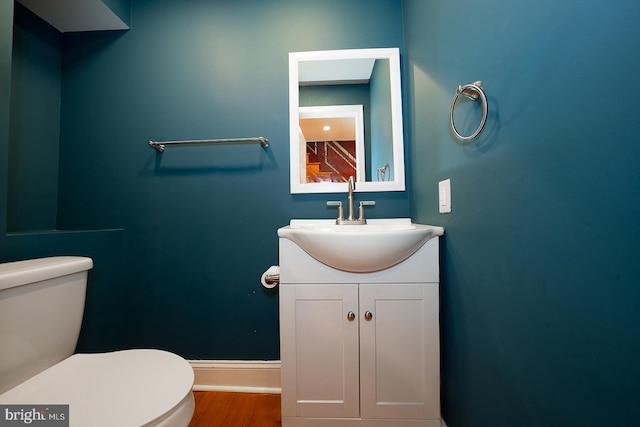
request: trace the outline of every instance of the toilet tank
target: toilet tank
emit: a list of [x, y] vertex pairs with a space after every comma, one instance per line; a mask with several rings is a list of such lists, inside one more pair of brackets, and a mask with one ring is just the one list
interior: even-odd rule
[[92, 258], [68, 256], [59, 256], [6, 263], [0, 264], [0, 394], [73, 354], [77, 343], [83, 315], [88, 271], [93, 267]]

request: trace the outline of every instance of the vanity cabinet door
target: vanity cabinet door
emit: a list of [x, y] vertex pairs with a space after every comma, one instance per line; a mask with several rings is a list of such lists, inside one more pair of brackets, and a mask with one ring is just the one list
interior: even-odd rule
[[315, 284], [313, 285], [285, 285], [280, 287], [281, 350], [282, 372], [282, 417], [299, 417], [346, 418], [359, 416], [359, 411], [358, 288], [357, 284]]
[[431, 419], [440, 419], [439, 382], [439, 308], [438, 284], [392, 284], [386, 285], [360, 284], [361, 395], [362, 418]]

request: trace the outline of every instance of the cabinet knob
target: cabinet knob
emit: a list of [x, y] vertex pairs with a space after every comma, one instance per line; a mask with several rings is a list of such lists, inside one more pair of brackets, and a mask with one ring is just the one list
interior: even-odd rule
[[350, 322], [351, 321], [355, 320], [355, 316], [356, 317], [354, 312], [353, 311], [349, 311], [347, 314], [347, 318]]
[[365, 320], [369, 321], [373, 318], [373, 314], [369, 311], [366, 311], [364, 315]]

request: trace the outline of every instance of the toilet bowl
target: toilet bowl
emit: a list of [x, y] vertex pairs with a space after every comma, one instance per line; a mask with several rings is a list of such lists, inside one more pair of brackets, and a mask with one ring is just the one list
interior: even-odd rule
[[194, 411], [194, 399], [191, 391], [194, 379], [192, 367], [182, 358], [168, 351], [145, 349], [128, 350], [90, 354], [73, 354], [77, 340], [82, 319], [87, 272], [93, 265], [91, 258], [77, 257], [53, 257], [0, 264], [0, 338], [0, 405], [69, 405], [69, 425], [79, 427], [136, 427], [140, 426], [187, 427]]

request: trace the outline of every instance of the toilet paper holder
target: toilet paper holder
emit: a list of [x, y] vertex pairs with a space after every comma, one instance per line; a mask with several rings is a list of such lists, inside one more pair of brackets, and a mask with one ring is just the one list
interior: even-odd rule
[[266, 274], [265, 277], [265, 283], [268, 285], [278, 285], [280, 281], [280, 274], [278, 273], [274, 274]]
[[263, 287], [270, 289], [280, 284], [280, 270], [279, 266], [275, 265], [269, 267], [262, 275], [260, 280]]

